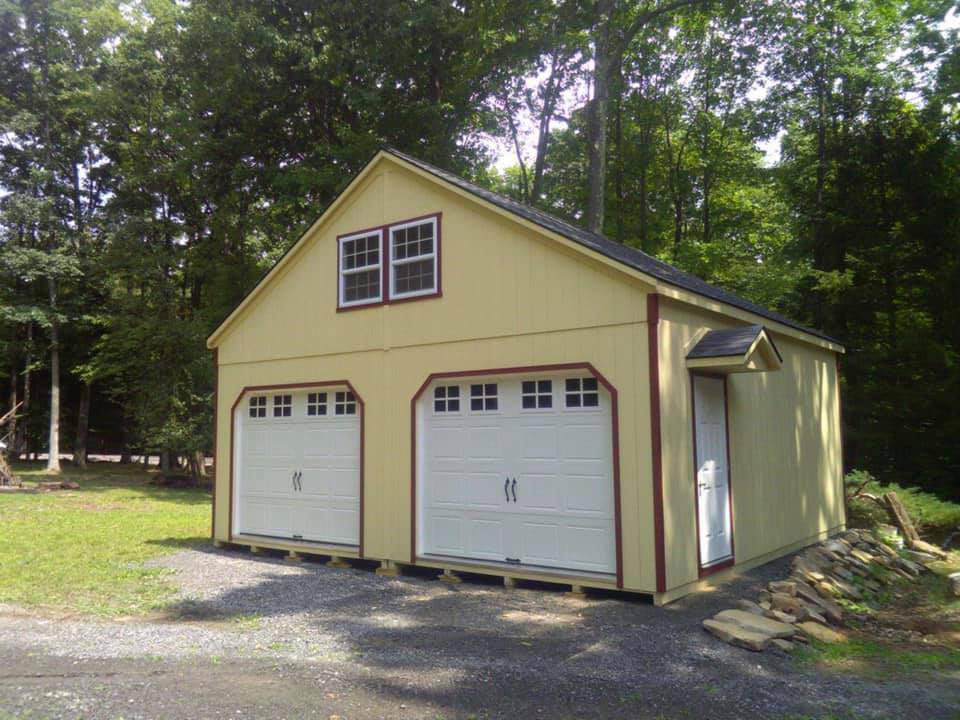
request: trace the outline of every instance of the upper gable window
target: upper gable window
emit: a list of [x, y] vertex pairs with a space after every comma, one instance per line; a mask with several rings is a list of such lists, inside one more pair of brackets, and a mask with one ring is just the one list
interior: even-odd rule
[[341, 307], [377, 303], [381, 301], [383, 296], [381, 284], [382, 280], [381, 244], [382, 234], [380, 230], [341, 237], [339, 241], [339, 303]]
[[437, 293], [438, 288], [437, 247], [437, 217], [390, 226], [388, 233], [390, 260], [390, 284], [389, 295], [390, 299], [399, 299]]

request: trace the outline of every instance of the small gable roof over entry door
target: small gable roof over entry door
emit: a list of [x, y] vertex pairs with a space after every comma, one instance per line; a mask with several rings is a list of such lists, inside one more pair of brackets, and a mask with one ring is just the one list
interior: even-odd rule
[[720, 373], [754, 372], [777, 371], [782, 366], [783, 358], [766, 329], [759, 324], [738, 328], [710, 330], [703, 334], [687, 355], [687, 366], [691, 369], [707, 370]]

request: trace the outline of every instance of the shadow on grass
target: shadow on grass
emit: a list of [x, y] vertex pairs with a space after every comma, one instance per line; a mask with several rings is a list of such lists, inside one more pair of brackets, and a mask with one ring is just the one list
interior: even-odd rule
[[174, 537], [159, 539], [148, 539], [144, 541], [145, 545], [159, 546], [174, 549], [191, 549], [199, 552], [214, 553], [215, 551], [211, 543], [209, 536], [193, 536], [189, 537]]
[[153, 481], [160, 475], [157, 469], [146, 469], [139, 465], [123, 465], [112, 463], [94, 463], [82, 469], [66, 463], [59, 474], [47, 474], [43, 464], [38, 462], [19, 462], [12, 465], [14, 475], [27, 484], [59, 480], [76, 482], [80, 485], [80, 489], [71, 492], [95, 493], [119, 490], [132, 491], [146, 499], [192, 505], [202, 505], [211, 503], [211, 488], [172, 488], [155, 485]]

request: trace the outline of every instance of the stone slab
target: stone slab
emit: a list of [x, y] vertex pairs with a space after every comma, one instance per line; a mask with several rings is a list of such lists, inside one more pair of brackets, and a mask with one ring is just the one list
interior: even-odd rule
[[727, 643], [754, 651], [762, 651], [766, 649], [770, 641], [769, 636], [749, 630], [735, 624], [720, 621], [713, 619], [705, 619], [702, 624], [705, 630]]
[[765, 635], [770, 638], [791, 638], [795, 633], [793, 626], [782, 622], [759, 616], [740, 610], [726, 610], [717, 614], [714, 619], [718, 621], [737, 625], [747, 630]]

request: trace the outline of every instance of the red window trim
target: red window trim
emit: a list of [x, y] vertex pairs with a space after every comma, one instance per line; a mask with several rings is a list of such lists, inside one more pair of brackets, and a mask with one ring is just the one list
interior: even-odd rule
[[[428, 299], [442, 297], [442, 245], [441, 241], [442, 211], [431, 214], [404, 219], [377, 226], [341, 234], [336, 237], [337, 247], [336, 280], [336, 312], [343, 312]], [[397, 226], [434, 219], [436, 226], [435, 245], [436, 287], [434, 292], [398, 298], [391, 298], [390, 229]], [[379, 299], [347, 305], [341, 305], [341, 239], [371, 234], [380, 233], [381, 294]]]

